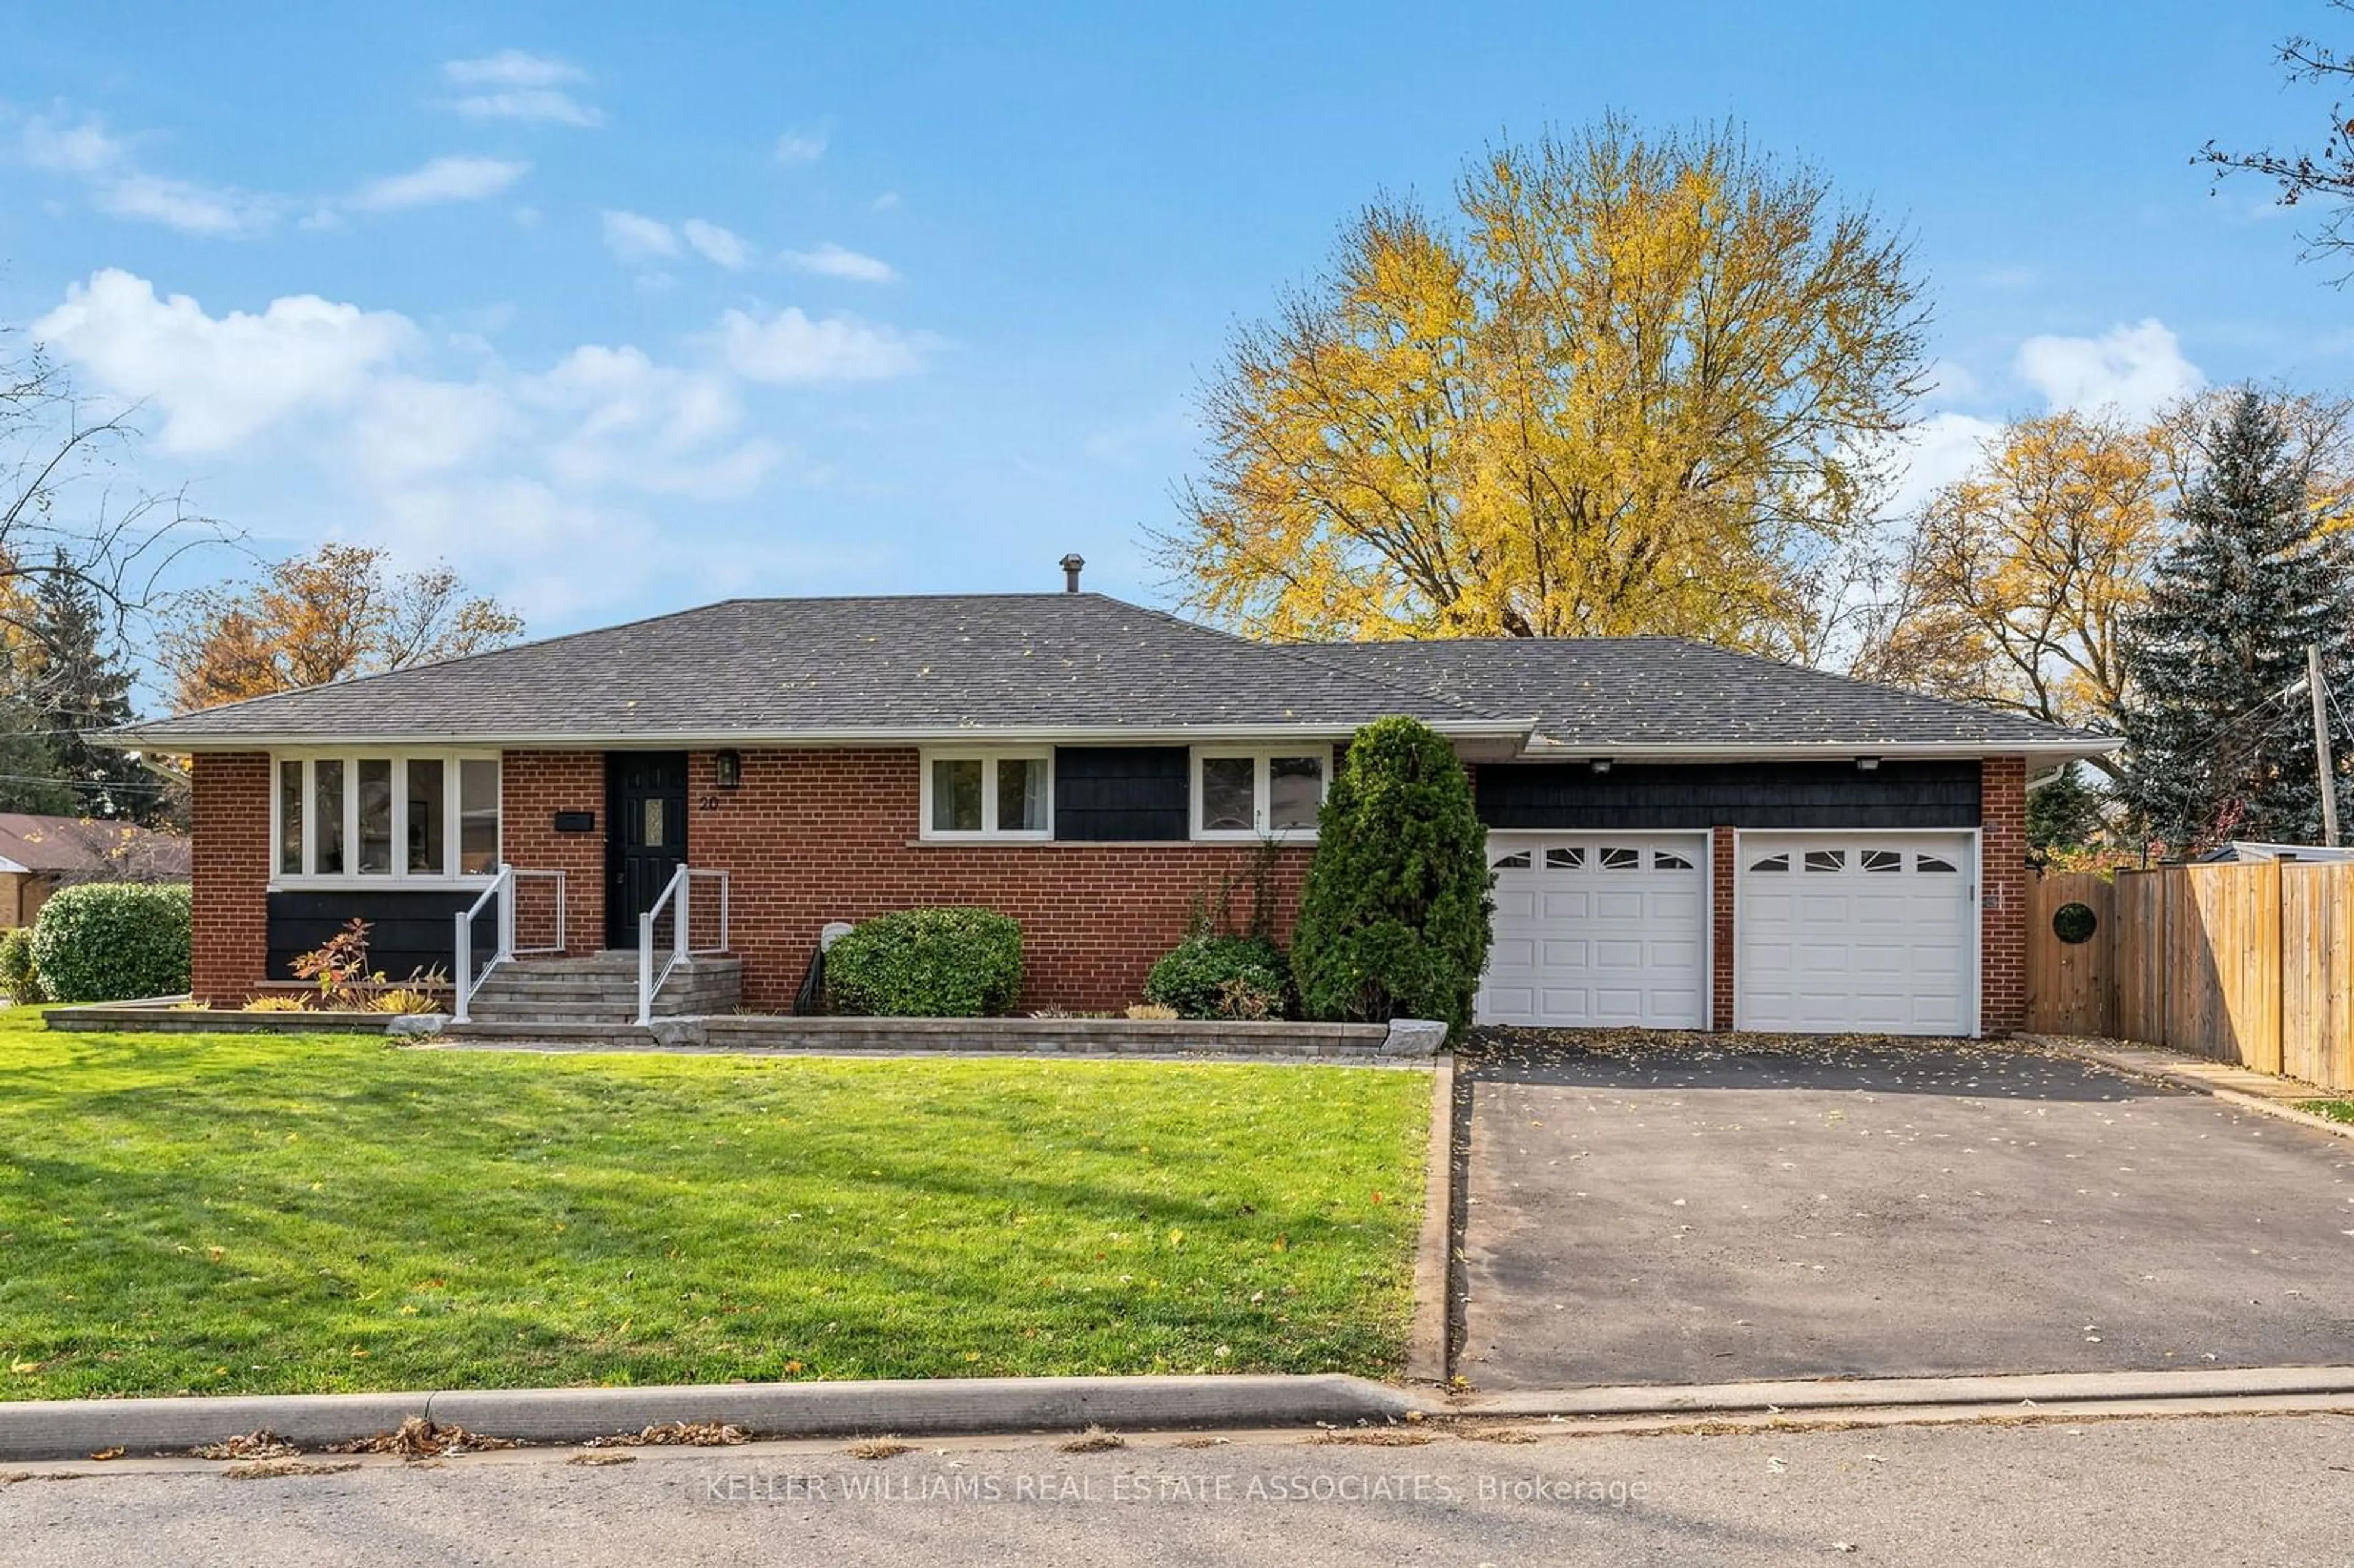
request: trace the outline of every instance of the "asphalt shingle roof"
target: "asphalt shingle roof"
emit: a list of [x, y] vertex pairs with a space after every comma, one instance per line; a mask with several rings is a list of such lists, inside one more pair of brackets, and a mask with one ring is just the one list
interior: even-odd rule
[[250, 700], [136, 727], [132, 736], [149, 747], [292, 736], [523, 740], [537, 736], [645, 737], [1074, 730], [1151, 730], [1198, 726], [1349, 727], [1399, 711], [1447, 726], [1510, 727], [1472, 707], [1320, 663], [1299, 650], [1250, 641], [1101, 595], [1085, 593], [741, 599], [409, 670]]
[[1452, 733], [1517, 738], [1532, 726], [1537, 738], [1571, 747], [2063, 743], [2099, 736], [1670, 638], [1462, 641], [1276, 645], [1246, 640], [1098, 594], [1051, 594], [740, 599], [405, 671], [238, 703], [133, 728], [123, 738], [155, 749], [295, 740], [501, 742], [825, 737], [1322, 728], [1338, 734], [1385, 715], [1406, 713]]
[[1596, 748], [1659, 745], [1791, 747], [1810, 745], [2049, 744], [2080, 740], [2095, 748], [2102, 736], [1669, 636], [1554, 640], [1483, 639], [1303, 645], [1329, 666], [1490, 710], [1534, 715], [1539, 736], [1565, 747]]

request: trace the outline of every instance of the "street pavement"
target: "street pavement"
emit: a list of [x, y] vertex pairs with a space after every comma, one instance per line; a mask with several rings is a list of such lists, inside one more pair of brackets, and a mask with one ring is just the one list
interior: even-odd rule
[[160, 1563], [316, 1564], [1080, 1564], [1653, 1563], [2157, 1564], [2342, 1565], [2354, 1559], [2354, 1416], [2332, 1414], [2094, 1420], [1705, 1434], [1543, 1435], [1513, 1443], [1404, 1428], [1413, 1446], [1367, 1446], [1258, 1434], [1193, 1447], [1160, 1436], [1106, 1451], [1068, 1454], [1048, 1437], [932, 1443], [885, 1459], [855, 1459], [840, 1444], [636, 1451], [629, 1463], [585, 1467], [559, 1449], [489, 1454], [411, 1465], [379, 1459], [344, 1473], [237, 1480], [193, 1461], [164, 1470], [79, 1465], [80, 1479], [18, 1479], [0, 1489], [0, 1563], [87, 1568]]

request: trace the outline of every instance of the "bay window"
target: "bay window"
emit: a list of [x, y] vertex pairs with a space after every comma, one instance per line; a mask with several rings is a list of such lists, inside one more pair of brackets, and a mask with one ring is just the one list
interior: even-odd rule
[[1052, 832], [1052, 754], [1041, 749], [925, 752], [921, 775], [920, 836], [927, 839], [1046, 839]]
[[1330, 747], [1278, 747], [1253, 749], [1198, 748], [1193, 755], [1193, 836], [1204, 839], [1274, 837], [1279, 840], [1314, 836], [1331, 767]]
[[277, 758], [271, 836], [276, 878], [288, 883], [330, 879], [434, 883], [494, 874], [499, 865], [499, 763], [496, 758], [363, 751], [352, 754], [282, 756]]

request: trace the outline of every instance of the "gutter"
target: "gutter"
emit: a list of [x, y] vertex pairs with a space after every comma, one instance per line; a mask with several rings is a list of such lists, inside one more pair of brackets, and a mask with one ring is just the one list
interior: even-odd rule
[[[1031, 728], [981, 726], [877, 729], [594, 732], [471, 735], [418, 731], [354, 733], [320, 728], [289, 733], [165, 732], [163, 728], [126, 727], [84, 737], [116, 749], [178, 754], [205, 751], [313, 750], [387, 747], [509, 748], [543, 750], [677, 749], [926, 745], [1180, 744], [1227, 740], [1345, 740], [1370, 719], [1350, 723], [1107, 726]], [[1532, 746], [1534, 721], [1424, 721], [1436, 733], [1452, 739], [1505, 741], [1524, 753]]]
[[1860, 756], [1890, 758], [1978, 758], [2011, 755], [2059, 763], [2114, 753], [2125, 745], [2121, 738], [2089, 736], [2078, 739], [2031, 740], [1973, 739], [1915, 742], [1860, 740], [1790, 743], [1718, 744], [1663, 743], [1613, 744], [1606, 742], [1571, 744], [1539, 737], [1524, 749], [1528, 759], [1571, 761], [1604, 758], [1620, 762], [1786, 759], [1801, 760], [1849, 760]]

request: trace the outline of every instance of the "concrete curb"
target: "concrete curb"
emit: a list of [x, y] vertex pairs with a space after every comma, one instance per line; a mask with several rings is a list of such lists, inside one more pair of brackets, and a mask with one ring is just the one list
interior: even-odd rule
[[[2249, 1094], [2214, 1083], [2192, 1069], [2179, 1070], [2139, 1058], [2158, 1054], [2157, 1048], [2142, 1046], [2114, 1052], [2077, 1044], [2064, 1038], [2035, 1033], [2015, 1034], [2016, 1040], [2093, 1064], [2146, 1081], [2202, 1094], [2242, 1109], [2252, 1110], [2342, 1138], [2354, 1139], [2354, 1124], [2338, 1122], [2306, 1112], [2285, 1101]], [[2308, 1097], [2321, 1099], [2343, 1097], [2317, 1089]]]
[[1907, 1406], [2016, 1406], [2020, 1404], [2285, 1395], [2344, 1395], [2354, 1407], [2354, 1367], [2292, 1367], [2088, 1373], [2067, 1373], [1774, 1382], [1696, 1385], [1639, 1385], [1549, 1391], [1519, 1391], [1476, 1396], [1456, 1402], [1455, 1414], [1470, 1417], [1639, 1415], [1730, 1412], [1871, 1409]]
[[0, 1403], [0, 1461], [80, 1458], [113, 1447], [136, 1455], [179, 1451], [267, 1428], [302, 1448], [317, 1448], [393, 1431], [412, 1414], [490, 1436], [557, 1445], [669, 1423], [726, 1423], [764, 1437], [920, 1436], [1083, 1428], [1092, 1424], [1120, 1430], [1272, 1427], [1394, 1422], [1412, 1413], [1444, 1414], [1443, 1400], [1352, 1376], [1327, 1374], [967, 1379], [313, 1395]]
[[1454, 1054], [1442, 1051], [1432, 1061], [1432, 1095], [1426, 1155], [1425, 1207], [1417, 1243], [1412, 1328], [1404, 1374], [1412, 1383], [1445, 1385], [1449, 1376], [1448, 1332], [1450, 1319], [1449, 1282], [1451, 1278]]

